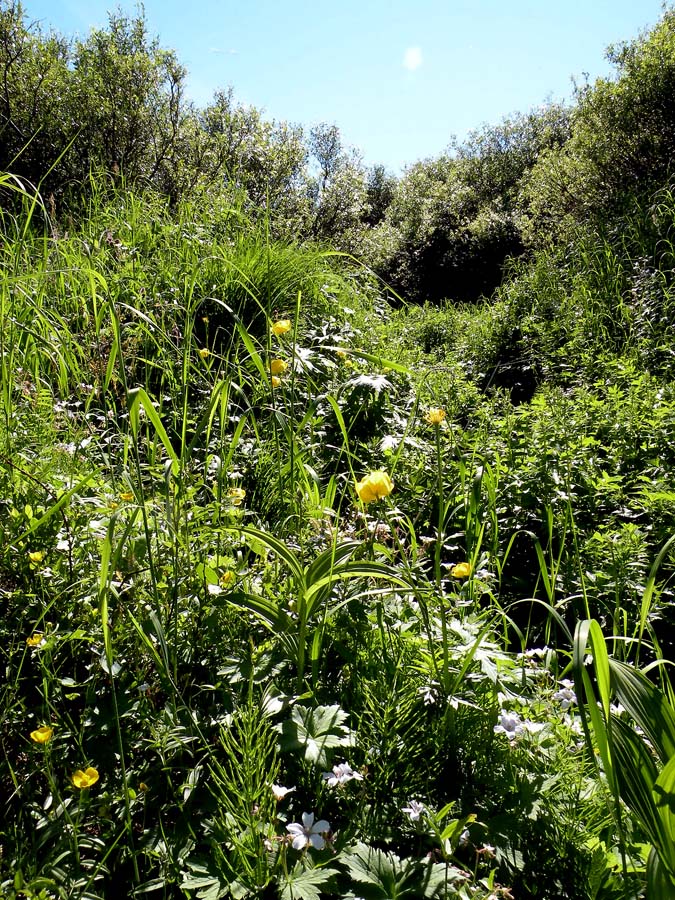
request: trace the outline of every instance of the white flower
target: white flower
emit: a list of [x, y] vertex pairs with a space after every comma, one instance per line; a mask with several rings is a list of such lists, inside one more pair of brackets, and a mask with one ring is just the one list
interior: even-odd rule
[[423, 686], [418, 689], [418, 693], [422, 696], [425, 705], [432, 705], [436, 703], [438, 698], [438, 688], [441, 686], [433, 679], [427, 686]]
[[282, 785], [272, 784], [271, 789], [274, 797], [277, 802], [279, 802], [284, 799], [287, 794], [296, 790], [296, 787], [289, 788], [281, 786]]
[[533, 648], [517, 654], [517, 658], [520, 660], [526, 659], [530, 660], [535, 659], [542, 659], [550, 652], [548, 646], [545, 645], [543, 648]]
[[325, 820], [320, 820], [314, 823], [314, 813], [302, 813], [302, 825], [299, 823], [292, 823], [286, 826], [288, 832], [293, 836], [292, 845], [294, 849], [301, 850], [310, 845], [318, 850], [324, 849], [325, 841], [323, 835], [330, 831], [330, 824]]
[[402, 808], [402, 812], [406, 813], [409, 817], [411, 821], [419, 821], [421, 814], [425, 812], [425, 805], [415, 800], [411, 800], [408, 807]]
[[571, 706], [577, 703], [576, 695], [573, 689], [573, 683], [568, 679], [563, 679], [560, 683], [563, 687], [553, 695], [553, 699], [560, 702], [560, 704], [563, 710], [567, 710]]
[[514, 740], [517, 736], [523, 733], [526, 729], [518, 714], [513, 712], [508, 712], [502, 709], [498, 724], [493, 729], [495, 734], [505, 734], [510, 740]]
[[363, 780], [363, 776], [359, 773], [354, 771], [349, 764], [345, 762], [333, 767], [332, 772], [325, 772], [322, 777], [327, 782], [328, 786], [333, 787], [346, 783], [351, 780]]

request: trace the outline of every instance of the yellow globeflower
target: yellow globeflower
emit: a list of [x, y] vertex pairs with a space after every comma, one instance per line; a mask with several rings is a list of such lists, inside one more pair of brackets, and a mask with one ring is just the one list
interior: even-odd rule
[[444, 409], [440, 408], [430, 408], [427, 413], [425, 417], [426, 421], [430, 424], [435, 425], [440, 425], [444, 421], [446, 417], [446, 413]]
[[457, 578], [468, 578], [471, 574], [471, 567], [470, 563], [466, 562], [462, 562], [457, 564], [452, 568], [450, 573], [452, 577]]
[[229, 488], [228, 495], [230, 500], [234, 506], [239, 506], [243, 501], [246, 495], [246, 491], [242, 488], [237, 487]]
[[99, 773], [94, 767], [88, 767], [85, 771], [79, 770], [75, 771], [71, 777], [71, 780], [74, 786], [79, 789], [85, 789], [90, 787], [96, 783], [99, 779]]
[[272, 375], [271, 379], [271, 383], [273, 388], [279, 388], [282, 382], [280, 377]]
[[49, 726], [42, 726], [31, 732], [30, 735], [31, 739], [36, 743], [41, 744], [47, 743], [53, 736], [53, 728]]
[[32, 551], [28, 553], [29, 559], [32, 563], [37, 564], [43, 561], [45, 555], [45, 551], [40, 550], [38, 551]]
[[35, 632], [31, 637], [26, 639], [26, 644], [30, 647], [35, 647], [40, 645], [44, 638], [44, 634]]
[[274, 322], [271, 327], [271, 330], [273, 334], [278, 336], [286, 333], [291, 330], [292, 326], [291, 320], [287, 319], [283, 319]]
[[283, 374], [288, 367], [287, 363], [281, 359], [273, 359], [270, 363], [270, 369], [272, 376], [279, 376]]
[[227, 570], [221, 574], [219, 579], [219, 583], [221, 587], [228, 587], [233, 583], [235, 579], [235, 575], [233, 571]]
[[198, 352], [199, 356], [203, 359], [207, 359], [208, 358], [210, 354], [210, 350], [206, 347], [199, 349]]
[[389, 495], [394, 488], [394, 484], [387, 473], [381, 469], [370, 473], [362, 478], [355, 486], [358, 497], [365, 503], [381, 499]]
[[120, 493], [119, 497], [122, 501], [126, 502], [130, 502], [134, 500], [134, 493], [131, 491], [125, 491]]

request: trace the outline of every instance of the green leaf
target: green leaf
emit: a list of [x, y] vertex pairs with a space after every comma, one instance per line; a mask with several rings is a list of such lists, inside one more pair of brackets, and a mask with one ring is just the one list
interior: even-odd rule
[[447, 896], [447, 886], [463, 878], [463, 872], [452, 865], [438, 864], [415, 859], [401, 860], [397, 855], [374, 848], [359, 842], [343, 859], [348, 868], [349, 874], [356, 887], [346, 897], [362, 900], [414, 900]]
[[312, 708], [295, 706], [292, 711], [291, 720], [281, 724], [281, 750], [303, 749], [305, 760], [318, 765], [327, 765], [327, 750], [349, 745], [351, 740], [351, 731], [344, 723], [348, 715], [337, 705]]
[[286, 612], [273, 601], [269, 599], [242, 591], [235, 591], [227, 594], [224, 599], [227, 603], [237, 607], [243, 608], [256, 615], [263, 624], [276, 633], [286, 633], [289, 629], [290, 620]]
[[282, 900], [320, 900], [321, 894], [321, 888], [329, 888], [334, 878], [338, 873], [336, 869], [326, 868], [303, 868], [299, 863], [289, 875], [288, 879], [281, 887], [280, 896]]
[[178, 458], [154, 406], [149, 397], [143, 388], [137, 387], [128, 392], [127, 404], [129, 412], [129, 418], [135, 437], [139, 429], [139, 404], [143, 408], [171, 462], [172, 472], [174, 476], [178, 474], [180, 468]]
[[667, 870], [655, 849], [653, 847], [648, 860], [647, 869], [647, 891], [646, 896], [651, 900], [671, 900], [675, 894], [675, 882], [669, 874]]
[[675, 754], [675, 714], [664, 694], [636, 668], [611, 658], [610, 665], [617, 697], [652, 743], [661, 760], [665, 765]]
[[618, 717], [612, 717], [612, 727], [611, 734], [616, 765], [615, 768], [620, 796], [635, 815], [639, 817], [651, 842], [661, 849], [667, 841], [667, 835], [660, 819], [653, 796], [653, 791], [658, 773], [653, 759], [643, 741], [635, 732], [633, 727]]
[[663, 769], [659, 775], [654, 786], [654, 794], [657, 808], [674, 850], [675, 850], [675, 755]]

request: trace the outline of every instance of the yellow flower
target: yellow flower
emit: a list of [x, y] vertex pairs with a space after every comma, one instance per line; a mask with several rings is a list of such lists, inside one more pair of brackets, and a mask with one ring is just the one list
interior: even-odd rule
[[139, 783], [139, 788], [142, 792], [146, 792], [148, 791], [148, 787], [146, 783], [142, 782]]
[[336, 349], [336, 354], [339, 358], [343, 360], [347, 358], [347, 352], [341, 349]]
[[85, 771], [79, 770], [75, 771], [71, 777], [71, 780], [74, 786], [79, 789], [85, 789], [90, 787], [96, 783], [99, 779], [99, 773], [94, 767], [88, 767]]
[[279, 388], [282, 382], [281, 380], [282, 379], [277, 376], [272, 376], [271, 379], [271, 383], [273, 388]]
[[31, 739], [36, 743], [41, 744], [47, 743], [53, 736], [53, 728], [49, 726], [42, 726], [31, 732], [30, 735]]
[[34, 647], [38, 646], [42, 643], [44, 636], [42, 633], [38, 633], [36, 632], [30, 637], [26, 639], [26, 644], [30, 647]]
[[292, 326], [291, 320], [287, 319], [283, 319], [274, 322], [271, 326], [271, 330], [273, 334], [278, 336], [286, 333], [291, 330]]
[[234, 506], [239, 506], [243, 501], [246, 495], [246, 491], [242, 488], [237, 487], [229, 488], [228, 496]]
[[435, 407], [429, 409], [425, 417], [427, 422], [432, 425], [440, 425], [444, 421], [446, 417], [446, 413], [444, 409]]
[[29, 559], [32, 563], [38, 564], [43, 561], [45, 555], [45, 551], [40, 550], [38, 551], [32, 551], [28, 553]]
[[119, 496], [122, 501], [129, 502], [134, 500], [134, 493], [131, 491], [124, 491], [119, 494]]
[[466, 562], [462, 562], [457, 564], [452, 568], [450, 573], [452, 577], [457, 578], [468, 578], [471, 574], [471, 567], [470, 563]]
[[382, 470], [378, 470], [369, 473], [356, 483], [356, 491], [360, 499], [365, 503], [381, 499], [389, 495], [394, 488], [394, 484], [386, 472]]
[[270, 369], [272, 376], [277, 376], [281, 375], [285, 372], [288, 367], [286, 362], [281, 359], [273, 359], [270, 363]]
[[206, 347], [202, 348], [201, 347], [198, 351], [199, 356], [203, 359], [207, 359], [208, 358], [210, 354], [210, 350]]
[[235, 578], [234, 572], [227, 570], [221, 574], [219, 579], [219, 583], [222, 587], [226, 587], [232, 584]]

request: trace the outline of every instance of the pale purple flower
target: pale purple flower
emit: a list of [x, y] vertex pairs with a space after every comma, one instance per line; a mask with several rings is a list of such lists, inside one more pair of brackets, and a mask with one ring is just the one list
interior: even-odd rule
[[409, 817], [411, 821], [418, 821], [421, 815], [425, 812], [425, 805], [415, 800], [410, 800], [409, 806], [402, 808], [402, 812], [406, 813]]
[[494, 733], [499, 734], [503, 733], [511, 740], [513, 740], [525, 731], [525, 727], [517, 713], [513, 712], [508, 712], [502, 709], [498, 724], [494, 726]]
[[573, 689], [573, 682], [568, 679], [563, 679], [560, 683], [563, 687], [553, 695], [553, 699], [559, 702], [563, 710], [567, 710], [573, 705], [577, 703], [576, 695]]
[[333, 767], [332, 772], [325, 772], [322, 777], [326, 782], [328, 786], [333, 787], [344, 784], [351, 780], [363, 780], [363, 776], [359, 773], [353, 770], [349, 764], [345, 762]]
[[314, 813], [302, 813], [302, 824], [298, 823], [292, 823], [286, 826], [287, 830], [293, 837], [292, 844], [293, 848], [297, 850], [302, 850], [309, 846], [321, 851], [325, 846], [325, 840], [324, 835], [330, 831], [330, 824], [325, 820], [320, 820], [314, 823]]

